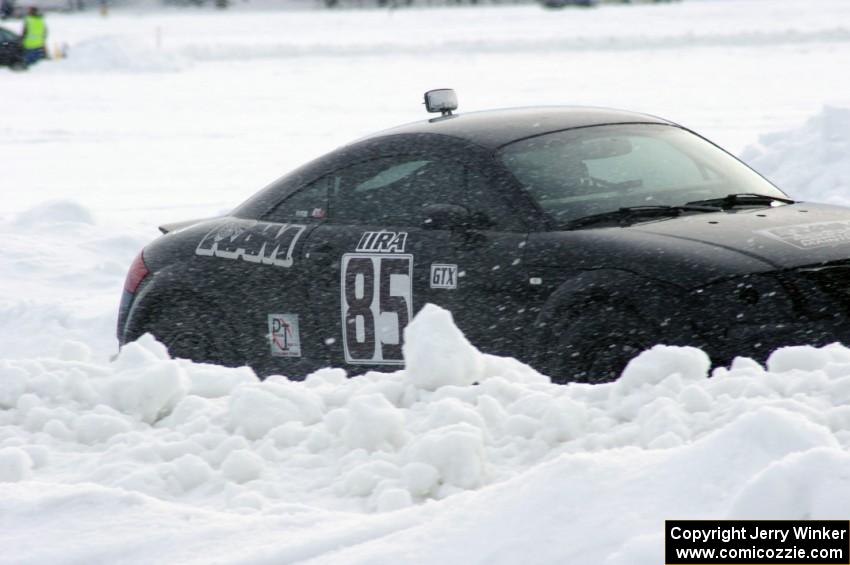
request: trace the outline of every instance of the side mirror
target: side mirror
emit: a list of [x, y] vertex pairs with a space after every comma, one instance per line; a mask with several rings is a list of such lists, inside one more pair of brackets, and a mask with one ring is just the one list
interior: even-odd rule
[[444, 116], [448, 116], [452, 115], [452, 111], [458, 109], [458, 102], [456, 92], [452, 89], [437, 89], [426, 92], [424, 96], [425, 100], [426, 110], [430, 113], [440, 112]]

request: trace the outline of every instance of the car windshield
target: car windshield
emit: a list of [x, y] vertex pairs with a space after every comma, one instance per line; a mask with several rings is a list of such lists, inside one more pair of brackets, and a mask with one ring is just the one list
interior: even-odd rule
[[690, 202], [722, 198], [730, 194], [749, 193], [784, 198], [784, 194], [752, 170], [716, 146], [685, 130], [672, 126], [652, 124], [623, 124], [581, 128], [550, 133], [514, 142], [499, 150], [499, 158], [524, 186], [535, 201], [560, 227], [576, 219], [637, 206], [680, 206]]

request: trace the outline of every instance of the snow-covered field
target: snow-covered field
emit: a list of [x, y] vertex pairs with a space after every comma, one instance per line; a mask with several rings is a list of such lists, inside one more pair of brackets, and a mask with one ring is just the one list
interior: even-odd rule
[[650, 112], [684, 123], [738, 154], [797, 198], [850, 204], [850, 4], [844, 0], [687, 0], [672, 4], [547, 11], [532, 6], [376, 11], [118, 11], [105, 19], [90, 15], [49, 15], [51, 41], [70, 44], [69, 59], [42, 63], [27, 73], [0, 72], [0, 533], [2, 563], [296, 562], [371, 563], [660, 563], [664, 518], [848, 518], [850, 495], [850, 349], [798, 347], [776, 351], [764, 368], [744, 358], [708, 377], [708, 359], [698, 350], [658, 346], [635, 360], [616, 384], [558, 386], [516, 361], [481, 355], [455, 330], [448, 312], [425, 309], [408, 331], [405, 370], [347, 380], [339, 369], [325, 369], [298, 383], [277, 376], [260, 383], [248, 369], [225, 369], [169, 359], [158, 343], [144, 338], [112, 360], [117, 302], [128, 263], [162, 223], [222, 212], [296, 165], [370, 131], [424, 117], [420, 94], [431, 87], [458, 88], [462, 110], [537, 104], [593, 104]]

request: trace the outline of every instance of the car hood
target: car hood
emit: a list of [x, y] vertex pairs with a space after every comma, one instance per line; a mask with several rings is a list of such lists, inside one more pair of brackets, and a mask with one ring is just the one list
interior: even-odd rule
[[627, 270], [652, 278], [670, 281], [685, 287], [695, 287], [720, 278], [750, 273], [789, 269], [802, 266], [850, 259], [850, 208], [820, 204], [797, 203], [775, 207], [700, 214], [643, 222], [627, 227], [590, 228], [581, 230], [535, 234], [530, 238], [525, 262], [528, 266], [571, 268], [579, 270], [610, 268]]

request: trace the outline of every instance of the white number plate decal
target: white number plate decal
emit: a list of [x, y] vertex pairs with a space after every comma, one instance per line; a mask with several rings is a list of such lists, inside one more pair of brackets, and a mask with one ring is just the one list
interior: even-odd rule
[[341, 307], [342, 335], [346, 362], [353, 364], [403, 364], [402, 349], [403, 331], [412, 316], [412, 278], [413, 256], [406, 254], [357, 254], [343, 254], [341, 268]]

